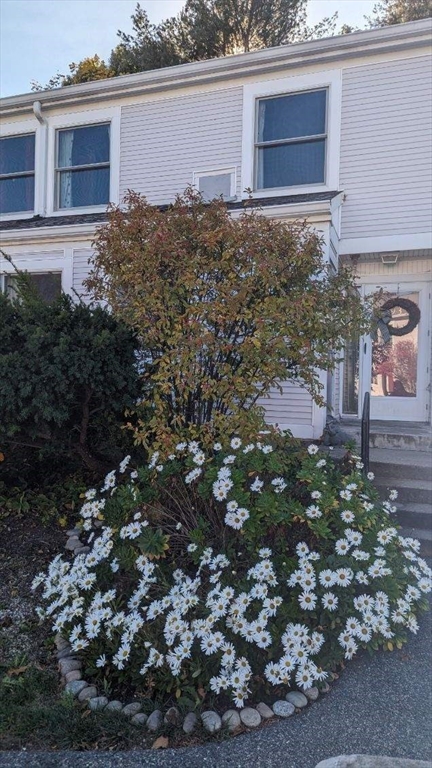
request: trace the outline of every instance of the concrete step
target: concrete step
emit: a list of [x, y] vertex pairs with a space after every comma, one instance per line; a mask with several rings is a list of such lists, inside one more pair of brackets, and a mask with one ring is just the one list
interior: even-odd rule
[[376, 432], [371, 430], [369, 443], [371, 448], [377, 448], [400, 449], [418, 452], [427, 452], [432, 450], [432, 438], [430, 434], [413, 434], [409, 435], [404, 433], [398, 433]]
[[388, 479], [399, 478], [400, 483], [404, 478], [412, 480], [432, 481], [432, 453], [426, 452], [416, 452], [411, 450], [374, 448], [370, 450], [370, 469], [374, 472], [377, 482], [383, 482], [388, 483]]
[[383, 477], [376, 473], [375, 485], [380, 493], [381, 499], [387, 499], [389, 489], [397, 489], [398, 493], [398, 497], [397, 502], [406, 506], [415, 503], [425, 504], [430, 506], [432, 515], [432, 481], [419, 479], [408, 479], [402, 474], [398, 477]]
[[432, 530], [419, 529], [407, 526], [403, 526], [400, 532], [404, 537], [410, 537], [416, 539], [420, 541], [420, 553], [422, 557], [432, 557]]
[[397, 509], [396, 514], [397, 521], [401, 525], [415, 528], [427, 531], [432, 531], [432, 508], [430, 504], [412, 503], [410, 501], [409, 506], [400, 504], [396, 504]]

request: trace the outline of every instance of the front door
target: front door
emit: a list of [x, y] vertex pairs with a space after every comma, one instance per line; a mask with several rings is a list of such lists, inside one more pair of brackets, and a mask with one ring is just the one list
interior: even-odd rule
[[361, 393], [370, 390], [371, 419], [381, 420], [425, 422], [428, 418], [427, 404], [430, 379], [430, 283], [405, 283], [393, 284], [389, 283], [381, 286], [366, 286], [367, 292], [382, 288], [385, 292], [382, 304], [382, 319], [374, 339], [370, 337], [364, 339], [361, 346], [360, 365]]

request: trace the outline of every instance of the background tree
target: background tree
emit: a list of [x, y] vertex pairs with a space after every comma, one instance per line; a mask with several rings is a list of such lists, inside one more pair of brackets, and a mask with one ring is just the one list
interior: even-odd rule
[[432, 15], [432, 7], [431, 0], [381, 0], [373, 7], [373, 17], [366, 17], [369, 27], [380, 27], [413, 21], [425, 18], [430, 18]]
[[36, 91], [49, 89], [109, 78], [116, 75], [96, 53], [94, 56], [85, 58], [78, 63], [72, 63], [69, 65], [70, 75], [65, 75], [58, 73], [52, 77], [46, 85], [42, 85], [36, 81], [32, 81], [32, 90]]
[[132, 18], [133, 31], [130, 35], [119, 30], [120, 43], [112, 50], [108, 65], [96, 55], [70, 65], [70, 75], [57, 74], [44, 86], [34, 81], [32, 85], [33, 90], [49, 89], [118, 75], [145, 71], [269, 47], [327, 36], [335, 33], [337, 13], [312, 27], [306, 24], [306, 0], [187, 0], [185, 6], [177, 16], [169, 18], [156, 25], [151, 23], [146, 12], [138, 3]]
[[289, 224], [272, 220], [248, 208], [235, 220], [220, 199], [206, 205], [199, 194], [189, 188], [165, 213], [147, 203], [138, 193], [128, 193], [125, 208], [113, 207], [108, 224], [98, 231], [94, 268], [86, 285], [98, 299], [107, 300], [116, 316], [137, 330], [143, 350], [143, 385], [145, 400], [151, 407], [151, 417], [141, 420], [135, 434], [138, 441], [169, 439], [170, 435], [191, 428], [201, 437], [250, 428], [253, 433], [262, 422], [262, 412], [255, 403], [280, 381], [300, 379], [321, 404], [318, 369], [334, 368], [336, 351], [342, 348], [351, 328], [362, 328], [362, 308], [351, 276], [345, 271], [331, 275], [323, 263], [319, 238], [304, 222]]

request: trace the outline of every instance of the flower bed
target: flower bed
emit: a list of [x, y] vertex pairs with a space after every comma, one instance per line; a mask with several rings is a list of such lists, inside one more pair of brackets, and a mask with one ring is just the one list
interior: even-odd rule
[[87, 490], [79, 527], [85, 548], [80, 553], [78, 539], [68, 547], [79, 552], [71, 562], [59, 555], [34, 582], [34, 589], [42, 585], [44, 606], [39, 613], [82, 660], [87, 678], [119, 695], [151, 700], [157, 706], [175, 702], [187, 709], [211, 705], [222, 710], [233, 704], [241, 710], [247, 702], [276, 701], [294, 687], [304, 691], [324, 687], [330, 672], [361, 649], [400, 648], [410, 632], [418, 632], [417, 614], [426, 608], [425, 594], [431, 590], [431, 571], [419, 553], [419, 542], [401, 537], [391, 518], [395, 491], [381, 504], [356, 455], [340, 470], [312, 444], [307, 451], [275, 435], [247, 445], [235, 436], [225, 447], [218, 443], [205, 452], [197, 442], [181, 443], [164, 459], [156, 450], [147, 467], [130, 470], [128, 457], [106, 477], [103, 488]]

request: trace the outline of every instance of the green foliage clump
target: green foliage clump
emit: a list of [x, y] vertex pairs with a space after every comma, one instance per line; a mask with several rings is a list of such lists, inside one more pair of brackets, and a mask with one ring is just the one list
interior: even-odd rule
[[139, 377], [136, 366], [137, 341], [133, 332], [102, 307], [90, 307], [64, 294], [48, 305], [38, 296], [23, 273], [18, 273], [16, 280], [18, 294], [15, 299], [0, 293], [0, 444], [5, 460], [2, 465], [2, 473], [18, 474], [13, 469], [14, 464], [20, 464], [22, 476], [28, 476], [33, 464], [49, 462], [52, 483], [58, 469], [69, 462], [76, 467], [84, 466], [99, 472], [118, 459], [125, 447], [125, 438], [121, 429], [125, 410], [133, 404], [139, 390]]
[[332, 369], [350, 331], [366, 327], [365, 316], [352, 274], [342, 268], [336, 275], [323, 260], [319, 236], [303, 222], [288, 223], [272, 220], [247, 207], [234, 219], [221, 199], [206, 204], [199, 193], [190, 188], [163, 212], [135, 193], [128, 193], [125, 207], [112, 207], [107, 225], [99, 230], [95, 245], [94, 269], [86, 283], [97, 299], [107, 300], [115, 315], [135, 329], [145, 351], [143, 376], [145, 400], [152, 405], [151, 418], [139, 420], [134, 437], [145, 443], [155, 439], [165, 445], [192, 427], [201, 440], [248, 427], [256, 432], [264, 424], [257, 400], [288, 379], [300, 381], [321, 405], [319, 369]]

